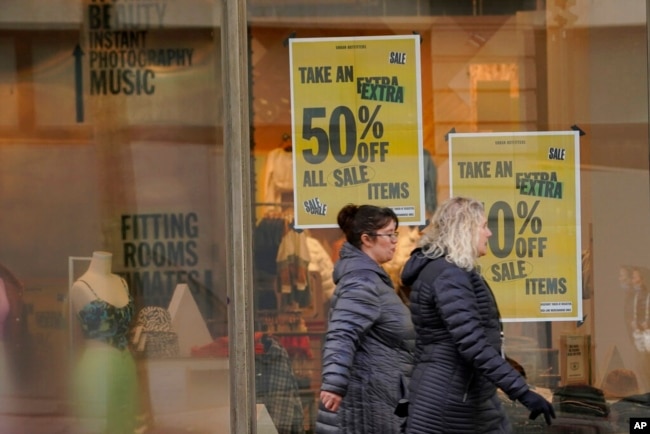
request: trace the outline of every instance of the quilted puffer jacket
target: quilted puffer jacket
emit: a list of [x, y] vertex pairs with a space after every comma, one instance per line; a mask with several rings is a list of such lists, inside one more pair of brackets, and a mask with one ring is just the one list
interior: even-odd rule
[[501, 389], [513, 400], [528, 391], [527, 381], [502, 357], [500, 316], [492, 291], [478, 272], [463, 270], [442, 257], [435, 259], [426, 258], [418, 248], [413, 253], [405, 265], [402, 275], [403, 282], [411, 287], [410, 307], [416, 332], [416, 364], [411, 381], [409, 418], [406, 432], [410, 434], [449, 433], [459, 434], [492, 433], [510, 433], [512, 429], [497, 394], [497, 387]]
[[332, 299], [323, 351], [321, 390], [328, 391], [344, 396], [337, 413], [329, 412], [321, 404], [317, 418], [316, 433], [321, 434], [345, 433], [350, 434], [386, 434], [399, 433], [406, 421], [394, 414], [398, 402], [403, 396], [401, 389], [407, 392], [412, 367], [415, 336], [409, 310], [399, 298], [387, 273], [371, 258], [349, 243], [345, 243], [340, 252], [340, 258], [334, 268], [334, 279], [337, 285]]

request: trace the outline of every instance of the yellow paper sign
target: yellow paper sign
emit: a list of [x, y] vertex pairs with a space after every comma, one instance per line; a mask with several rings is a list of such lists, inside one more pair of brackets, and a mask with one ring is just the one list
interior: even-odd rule
[[456, 196], [469, 196], [484, 202], [489, 227], [493, 234], [489, 240], [489, 253], [480, 260], [482, 273], [495, 293], [503, 319], [509, 321], [582, 320], [581, 230], [580, 224], [579, 141], [578, 131], [563, 132], [450, 134], [449, 141], [451, 195]]
[[290, 40], [295, 226], [299, 228], [337, 227], [336, 216], [341, 207], [351, 203], [391, 207], [404, 224], [421, 224], [424, 220], [424, 203], [423, 186], [419, 35], [354, 38], [310, 38]]

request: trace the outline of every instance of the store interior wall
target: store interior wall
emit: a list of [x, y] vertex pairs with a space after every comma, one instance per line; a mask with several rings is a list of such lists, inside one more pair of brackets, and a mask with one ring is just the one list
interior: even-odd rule
[[650, 262], [648, 252], [650, 241], [650, 229], [648, 225], [650, 218], [650, 179], [647, 170], [614, 170], [600, 169], [593, 172], [594, 194], [601, 198], [593, 200], [593, 215], [594, 229], [594, 297], [595, 335], [594, 355], [596, 363], [596, 384], [600, 384], [605, 375], [612, 370], [622, 368], [634, 371], [637, 376], [642, 391], [650, 390], [650, 353], [638, 351], [634, 344], [631, 324], [632, 316], [629, 308], [633, 289], [624, 286], [620, 278], [621, 269], [638, 267], [645, 271], [646, 291], [650, 284]]
[[[598, 386], [610, 370], [623, 367], [635, 371], [640, 383], [648, 389], [647, 355], [636, 350], [630, 341], [629, 319], [623, 318], [625, 299], [618, 277], [621, 265], [649, 267], [648, 256], [637, 249], [649, 235], [648, 220], [648, 171], [649, 167], [647, 81], [641, 77], [647, 77], [646, 27], [632, 24], [628, 26], [597, 26], [572, 29], [557, 33], [549, 42], [550, 83], [549, 121], [556, 124], [561, 122], [577, 126], [585, 132], [581, 137], [581, 210], [583, 251], [588, 251], [591, 257], [591, 271], [589, 293], [584, 301], [584, 321], [553, 324], [553, 339], [556, 346], [562, 335], [591, 334], [592, 352], [592, 382]], [[628, 263], [616, 258], [619, 253], [628, 259]], [[561, 48], [556, 42], [564, 39]]]

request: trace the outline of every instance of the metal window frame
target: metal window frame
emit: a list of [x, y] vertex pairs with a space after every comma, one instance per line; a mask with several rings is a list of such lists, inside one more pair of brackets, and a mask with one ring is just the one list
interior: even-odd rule
[[226, 217], [228, 317], [230, 380], [230, 433], [253, 433], [257, 432], [254, 380], [254, 367], [252, 283], [252, 260], [251, 195], [251, 162], [250, 137], [248, 71], [248, 54], [246, 0], [222, 0], [221, 53], [221, 62], [223, 66], [222, 85], [224, 93], [224, 141], [226, 178], [230, 184], [226, 188]]

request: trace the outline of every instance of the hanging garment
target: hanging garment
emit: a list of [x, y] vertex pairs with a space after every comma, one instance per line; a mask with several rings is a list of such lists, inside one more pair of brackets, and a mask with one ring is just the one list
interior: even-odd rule
[[[280, 203], [284, 194], [293, 192], [294, 185], [293, 178], [293, 159], [292, 152], [287, 151], [283, 148], [276, 148], [268, 153], [265, 165], [264, 182], [264, 202], [271, 203]], [[267, 210], [274, 210], [281, 211], [279, 207], [270, 206]]]
[[437, 177], [438, 179], [437, 169], [430, 154], [427, 150], [423, 150], [424, 182], [425, 206], [427, 213], [432, 214], [437, 207]]
[[304, 434], [303, 419], [303, 408], [296, 379], [293, 371], [290, 358], [286, 350], [274, 339], [267, 335], [262, 335], [262, 341], [265, 351], [256, 357], [256, 387], [258, 402], [263, 403], [266, 407], [277, 429], [279, 434]]
[[307, 307], [311, 301], [311, 298], [308, 286], [308, 267], [311, 259], [307, 242], [307, 233], [303, 231], [288, 230], [283, 238], [279, 247], [276, 259], [280, 281], [280, 291], [284, 300], [283, 304], [289, 305], [295, 302], [300, 307]]

